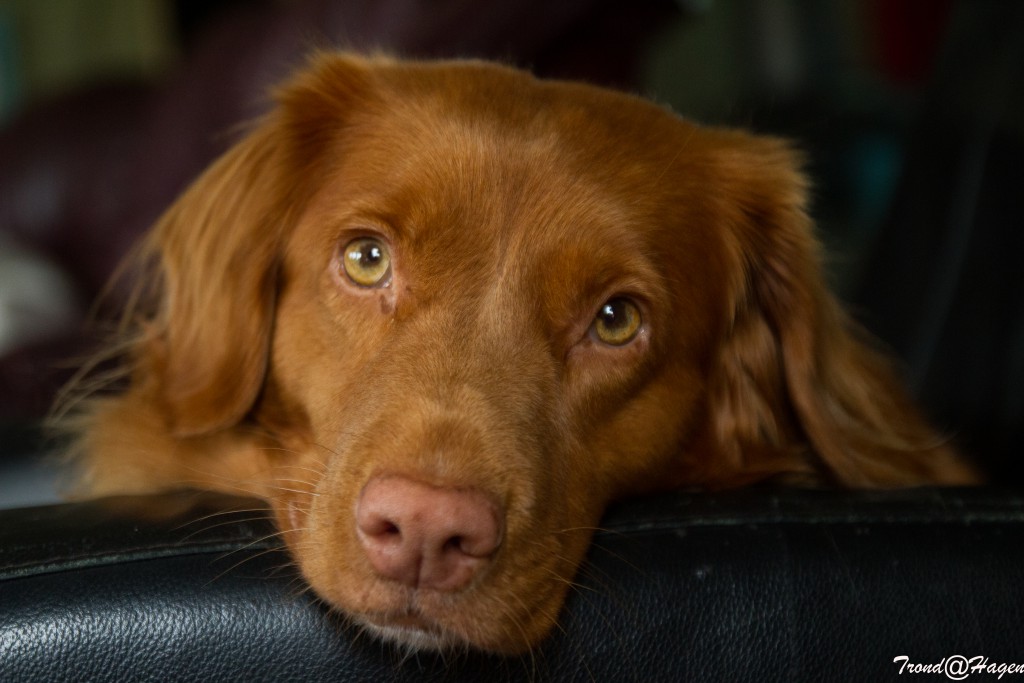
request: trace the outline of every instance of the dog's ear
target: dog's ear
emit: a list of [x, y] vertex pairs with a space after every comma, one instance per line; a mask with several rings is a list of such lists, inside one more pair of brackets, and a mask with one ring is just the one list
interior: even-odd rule
[[140, 258], [152, 270], [151, 295], [154, 311], [141, 322], [142, 335], [136, 353], [134, 381], [155, 398], [176, 436], [198, 435], [234, 425], [243, 419], [256, 401], [267, 371], [282, 241], [324, 170], [318, 165], [328, 154], [341, 132], [357, 91], [365, 85], [365, 65], [351, 58], [323, 56], [315, 58], [312, 68], [277, 92], [278, 107], [204, 173], [163, 216], [140, 250]]
[[730, 322], [711, 386], [713, 434], [725, 463], [720, 484], [729, 486], [728, 477], [786, 476], [797, 481], [834, 483], [847, 486], [896, 486], [920, 483], [970, 483], [976, 478], [920, 415], [884, 356], [871, 348], [871, 343], [844, 314], [823, 281], [818, 249], [805, 208], [807, 190], [799, 157], [782, 141], [737, 135], [730, 150], [719, 163], [719, 181], [724, 187], [716, 213], [725, 217], [733, 277], [727, 311]]

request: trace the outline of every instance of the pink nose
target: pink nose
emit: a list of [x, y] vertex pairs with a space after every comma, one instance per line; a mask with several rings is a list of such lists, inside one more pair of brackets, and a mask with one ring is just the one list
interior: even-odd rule
[[475, 575], [487, 566], [501, 542], [503, 521], [498, 509], [487, 496], [478, 490], [435, 487], [400, 476], [372, 478], [363, 489], [356, 511], [357, 531], [369, 561], [378, 574], [411, 587], [455, 591], [467, 585]]

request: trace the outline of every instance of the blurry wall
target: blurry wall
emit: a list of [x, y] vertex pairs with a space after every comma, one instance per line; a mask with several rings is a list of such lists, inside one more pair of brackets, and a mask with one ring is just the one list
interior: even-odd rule
[[34, 101], [77, 88], [92, 82], [155, 77], [167, 68], [175, 52], [171, 3], [145, 0], [0, 0], [0, 121], [10, 119], [15, 112]]

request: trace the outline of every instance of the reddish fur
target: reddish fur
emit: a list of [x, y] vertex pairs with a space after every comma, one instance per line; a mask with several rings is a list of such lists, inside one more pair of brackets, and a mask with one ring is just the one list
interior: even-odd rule
[[[821, 280], [798, 158], [783, 141], [695, 126], [643, 100], [582, 85], [538, 81], [505, 67], [476, 63], [421, 64], [323, 54], [279, 92], [279, 106], [195, 183], [154, 228], [138, 258], [151, 265], [152, 306], [130, 312], [137, 329], [128, 353], [129, 385], [121, 395], [91, 400], [81, 422], [81, 488], [94, 494], [159, 490], [188, 485], [255, 494], [268, 500], [303, 574], [322, 597], [359, 621], [410, 618], [435, 626], [434, 646], [463, 643], [501, 652], [524, 651], [550, 631], [595, 524], [612, 498], [673, 487], [730, 488], [769, 478], [807, 484], [877, 487], [972, 483], [977, 477], [922, 420], [882, 359], [859, 340]], [[419, 593], [375, 576], [360, 551], [353, 527], [353, 503], [370, 476], [395, 473], [435, 485], [478, 488], [505, 507], [506, 538], [490, 569], [459, 594]], [[349, 285], [331, 260], [339, 244], [368, 229], [385, 235], [393, 247], [395, 276], [391, 288], [365, 291]], [[624, 292], [641, 303], [645, 330], [625, 347], [604, 347], [586, 332], [601, 302]]]

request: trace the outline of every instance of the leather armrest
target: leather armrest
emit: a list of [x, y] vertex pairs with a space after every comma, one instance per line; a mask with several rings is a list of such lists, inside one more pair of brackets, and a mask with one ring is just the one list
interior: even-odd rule
[[925, 490], [893, 492], [750, 491], [726, 494], [674, 494], [620, 503], [609, 512], [566, 605], [560, 628], [534, 654], [507, 659], [473, 653], [411, 655], [361, 635], [304, 589], [257, 501], [201, 494], [120, 498], [0, 512], [0, 681], [110, 680], [523, 681], [619, 681], [748, 680], [765, 681], [902, 680], [895, 658], [906, 654], [910, 663], [933, 664], [955, 655], [987, 657], [991, 663], [1024, 662], [1024, 496], [1013, 492]]

